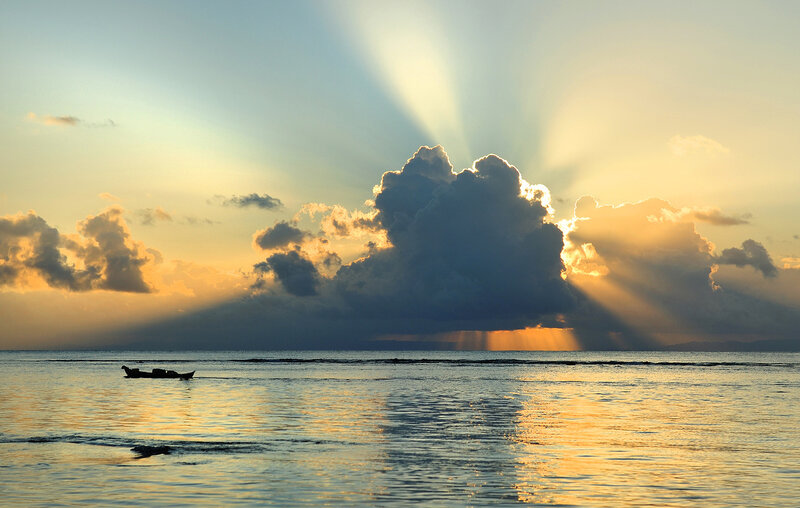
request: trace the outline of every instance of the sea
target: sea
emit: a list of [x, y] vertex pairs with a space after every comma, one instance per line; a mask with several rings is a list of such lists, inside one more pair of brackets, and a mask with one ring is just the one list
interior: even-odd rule
[[[471, 506], [530, 504], [569, 506], [800, 506], [800, 353], [580, 352], [257, 352], [42, 351], [38, 352], [0, 352], [0, 506], [141, 505], [145, 506], [246, 505], [378, 505]], [[121, 365], [148, 370], [156, 367], [194, 373], [194, 379], [124, 379]]]

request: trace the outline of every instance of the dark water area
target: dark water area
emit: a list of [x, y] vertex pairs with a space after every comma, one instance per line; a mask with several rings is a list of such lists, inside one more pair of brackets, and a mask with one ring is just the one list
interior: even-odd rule
[[[425, 504], [432, 505], [554, 504], [558, 505], [761, 506], [796, 505], [800, 495], [800, 353], [441, 352], [114, 352], [0, 352], [0, 491], [3, 505], [137, 504], [142, 505], [325, 505]], [[194, 380], [123, 378], [122, 364], [146, 370], [157, 368], [196, 372]]]

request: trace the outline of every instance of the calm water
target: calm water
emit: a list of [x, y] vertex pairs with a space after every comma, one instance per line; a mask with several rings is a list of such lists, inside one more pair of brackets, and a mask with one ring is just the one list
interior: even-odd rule
[[[3, 505], [115, 503], [152, 504], [396, 504], [467, 505], [530, 503], [574, 505], [798, 505], [800, 491], [800, 354], [584, 353], [187, 352], [183, 353], [114, 352], [0, 353], [0, 493]], [[156, 367], [197, 372], [193, 381], [123, 379], [122, 363], [144, 369]], [[170, 454], [140, 457], [131, 447], [169, 445]]]

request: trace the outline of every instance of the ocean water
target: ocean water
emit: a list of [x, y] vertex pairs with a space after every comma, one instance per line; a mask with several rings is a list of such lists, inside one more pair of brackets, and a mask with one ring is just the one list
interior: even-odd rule
[[[784, 506], [800, 504], [800, 354], [782, 353], [307, 352], [1, 352], [0, 357], [0, 505], [65, 505], [108, 504], [173, 505], [360, 505], [424, 503], [430, 505], [550, 504], [586, 506]], [[147, 369], [156, 367], [197, 372], [193, 380], [124, 379], [121, 364]], [[152, 455], [131, 451], [135, 447], [167, 447], [169, 453]]]

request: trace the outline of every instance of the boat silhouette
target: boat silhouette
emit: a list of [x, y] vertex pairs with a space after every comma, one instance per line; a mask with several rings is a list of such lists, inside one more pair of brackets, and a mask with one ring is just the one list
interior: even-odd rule
[[143, 371], [137, 368], [131, 369], [124, 365], [120, 368], [124, 369], [127, 378], [173, 378], [185, 380], [191, 379], [193, 377], [195, 370], [187, 373], [179, 373], [175, 371], [155, 368], [151, 372]]

